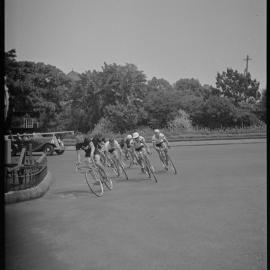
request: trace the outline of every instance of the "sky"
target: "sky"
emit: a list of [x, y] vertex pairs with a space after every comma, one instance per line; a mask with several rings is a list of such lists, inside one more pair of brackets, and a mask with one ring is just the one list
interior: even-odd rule
[[246, 65], [245, 59], [248, 54], [251, 59], [248, 63], [248, 69], [252, 78], [260, 82], [260, 89], [266, 88], [266, 0], [139, 0], [5, 0], [5, 51], [16, 49], [17, 61], [28, 61], [41, 62], [55, 66], [67, 74], [72, 70], [82, 73], [89, 70], [100, 70], [104, 63], [124, 65], [128, 63], [134, 64], [147, 76], [148, 81], [153, 77], [162, 78], [173, 84], [179, 79], [188, 78], [198, 79], [202, 85], [206, 84], [215, 86], [217, 72], [221, 73], [229, 68], [243, 72]]

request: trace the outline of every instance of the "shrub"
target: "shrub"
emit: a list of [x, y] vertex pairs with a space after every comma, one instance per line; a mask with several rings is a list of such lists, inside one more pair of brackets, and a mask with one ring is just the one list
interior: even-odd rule
[[169, 122], [167, 128], [172, 131], [176, 129], [188, 130], [188, 131], [192, 130], [192, 123], [189, 115], [184, 110], [180, 109], [179, 108], [177, 115], [173, 120]]
[[108, 119], [104, 118], [101, 118], [97, 124], [95, 126], [93, 130], [88, 132], [91, 136], [95, 136], [96, 135], [101, 134], [106, 137], [110, 136], [112, 134], [112, 130], [113, 128], [111, 123]]
[[215, 128], [226, 127], [234, 126], [237, 121], [235, 118], [237, 111], [235, 106], [228, 99], [216, 96], [211, 96], [206, 102], [202, 102], [192, 111], [191, 116], [192, 121], [193, 125], [196, 125], [213, 129]]
[[262, 125], [262, 121], [260, 121], [258, 117], [254, 114], [252, 112], [239, 109], [237, 112], [237, 113], [235, 116], [235, 122], [236, 126], [240, 127], [253, 126], [258, 126]]

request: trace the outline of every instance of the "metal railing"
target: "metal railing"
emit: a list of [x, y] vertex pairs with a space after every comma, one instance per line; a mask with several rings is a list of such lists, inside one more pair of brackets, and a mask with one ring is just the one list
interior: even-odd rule
[[29, 188], [36, 186], [44, 179], [47, 174], [47, 158], [46, 154], [43, 154], [39, 159], [34, 162], [34, 164], [22, 164], [24, 165], [18, 164], [20, 165], [12, 164], [6, 165], [5, 170], [5, 179], [4, 192], [15, 191], [21, 190]]

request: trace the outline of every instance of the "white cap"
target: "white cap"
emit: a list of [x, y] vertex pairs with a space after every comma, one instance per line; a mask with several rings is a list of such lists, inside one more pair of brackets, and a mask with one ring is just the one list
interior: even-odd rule
[[134, 132], [136, 133], [133, 133], [133, 137], [134, 139], [139, 137], [139, 133], [138, 132]]
[[130, 135], [127, 135], [127, 139], [132, 139], [132, 135], [128, 134]]
[[159, 129], [155, 129], [154, 132], [156, 133], [160, 133], [160, 130]]

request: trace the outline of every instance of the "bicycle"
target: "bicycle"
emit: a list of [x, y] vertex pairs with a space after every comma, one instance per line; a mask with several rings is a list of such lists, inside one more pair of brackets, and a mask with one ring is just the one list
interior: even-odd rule
[[120, 160], [118, 159], [113, 155], [109, 156], [108, 154], [107, 159], [107, 160], [110, 165], [110, 166], [116, 175], [116, 176], [120, 177], [121, 173], [122, 172], [126, 180], [128, 180], [128, 176], [125, 170], [124, 166]]
[[166, 164], [166, 154], [164, 150], [164, 148], [160, 148], [159, 151], [160, 152], [160, 156], [159, 156], [161, 161], [165, 168], [167, 167], [169, 170], [169, 168], [174, 172], [172, 173], [177, 174], [177, 171], [173, 162], [171, 158], [167, 152], [167, 163], [169, 164]]
[[77, 163], [76, 166], [76, 171], [85, 175], [85, 179], [87, 184], [90, 189], [96, 196], [100, 197], [104, 194], [104, 189], [103, 184], [105, 184], [108, 189], [112, 191], [113, 185], [111, 179], [107, 176], [105, 172], [104, 172], [97, 166], [93, 160], [92, 161], [91, 163], [88, 162], [82, 165]]
[[126, 155], [126, 160], [127, 160], [129, 164], [128, 163], [128, 168], [131, 168], [132, 165], [134, 165], [138, 164], [138, 159], [136, 155], [137, 154], [131, 151], [133, 150], [127, 149], [126, 152], [127, 150]]
[[158, 182], [152, 165], [148, 157], [145, 152], [141, 150], [140, 149], [138, 153], [141, 157], [141, 161], [142, 159], [144, 169], [149, 178], [152, 178], [152, 175], [156, 183]]

